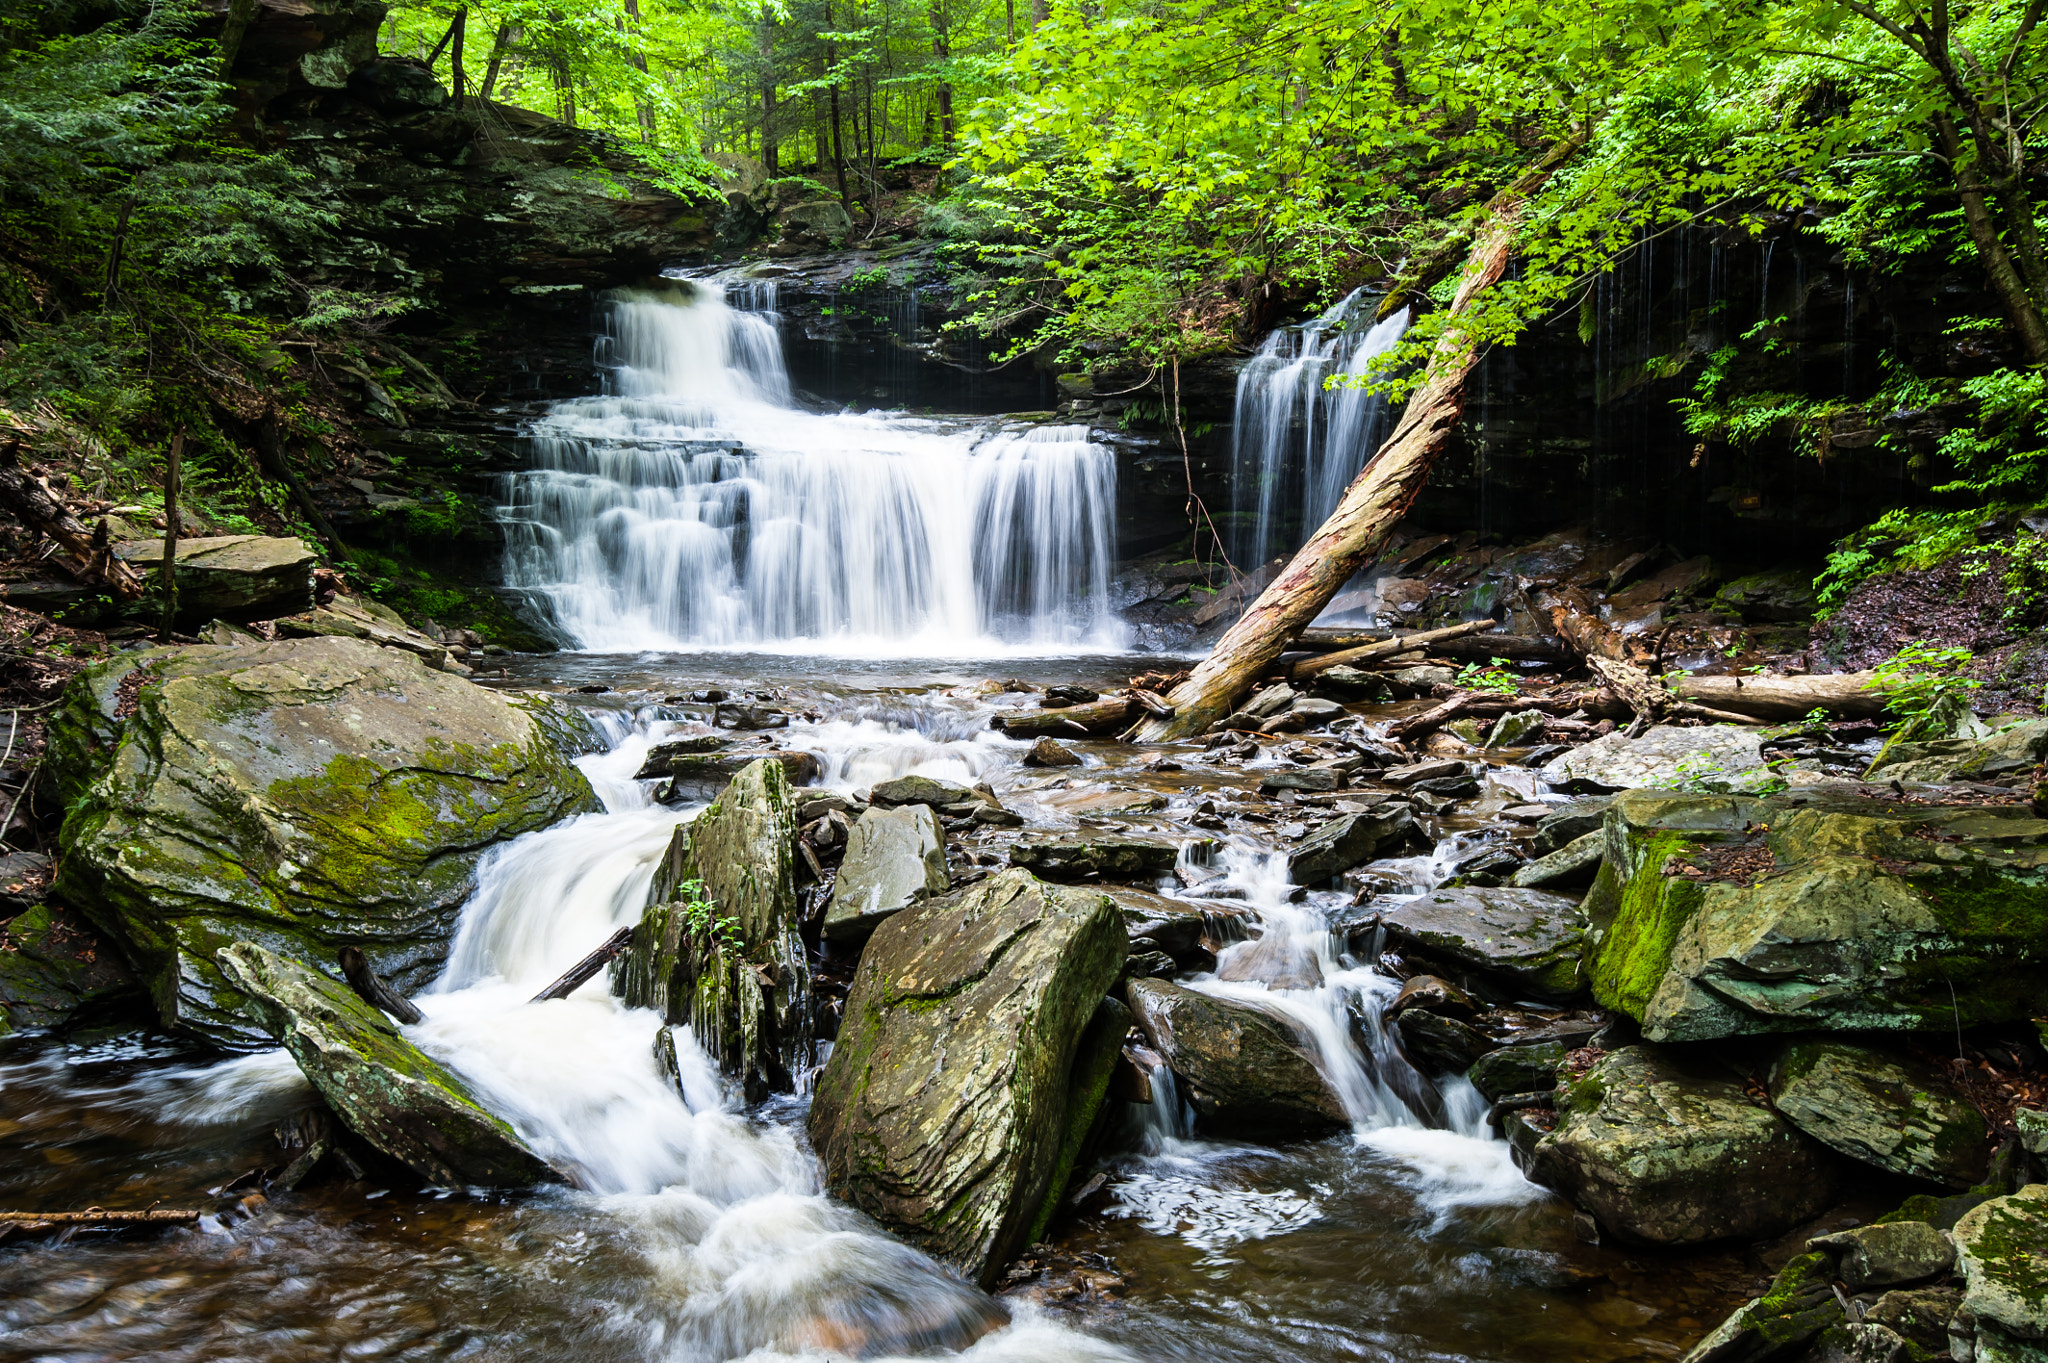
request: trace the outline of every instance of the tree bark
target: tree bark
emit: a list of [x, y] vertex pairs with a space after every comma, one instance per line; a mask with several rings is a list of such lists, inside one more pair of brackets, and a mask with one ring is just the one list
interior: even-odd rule
[[534, 997], [531, 1003], [566, 998], [595, 975], [632, 943], [634, 928], [626, 927], [620, 929], [604, 943]]
[[[1454, 325], [1439, 338], [1420, 387], [1409, 400], [1398, 426], [1351, 485], [1335, 512], [1169, 699], [1177, 709], [1173, 719], [1147, 721], [1135, 735], [1142, 742], [1167, 741], [1200, 733], [1232, 711], [1236, 700], [1266, 673], [1298, 632], [1310, 623], [1355, 573], [1376, 559], [1393, 528], [1418, 496], [1437, 457], [1449, 444], [1464, 409], [1464, 382], [1480, 356]], [[1473, 246], [1449, 314], [1454, 318], [1502, 276], [1508, 262], [1522, 203], [1584, 138], [1578, 134], [1553, 150], [1490, 205], [1490, 215]]]
[[165, 524], [161, 570], [161, 588], [163, 599], [163, 613], [160, 635], [167, 643], [173, 631], [178, 607], [178, 597], [175, 573], [177, 551], [181, 528], [179, 502], [181, 493], [182, 451], [186, 433], [181, 429], [174, 433], [167, 453], [164, 490]]
[[364, 952], [359, 947], [345, 946], [338, 952], [338, 960], [347, 983], [360, 998], [389, 1015], [401, 1024], [411, 1025], [423, 1021], [423, 1015], [415, 1005], [394, 990], [371, 967]]
[[1798, 676], [1704, 676], [1675, 678], [1673, 688], [1679, 696], [1725, 711], [1735, 712], [1765, 720], [1797, 720], [1817, 708], [1848, 717], [1873, 718], [1885, 713], [1885, 697], [1868, 689], [1871, 672]]
[[103, 582], [121, 599], [135, 600], [144, 593], [144, 580], [134, 568], [111, 554], [104, 538], [104, 521], [99, 531], [89, 530], [40, 482], [17, 463], [19, 441], [11, 440], [0, 448], [0, 502], [29, 526], [57, 543], [71, 558], [61, 565], [81, 580]]
[[2012, 253], [2006, 248], [1987, 200], [1977, 156], [1966, 157], [1953, 122], [1946, 113], [1934, 117], [1944, 155], [1949, 161], [1960, 196], [1965, 225], [1992, 290], [1998, 296], [2032, 363], [2048, 363], [2048, 323], [2030, 292]]
[[[1489, 633], [1481, 635], [1437, 640], [1425, 646], [1432, 653], [1463, 660], [1484, 661], [1497, 657], [1515, 661], [1566, 663], [1577, 662], [1577, 655], [1550, 639], [1538, 636]], [[1391, 640], [1410, 641], [1422, 632], [1363, 631], [1351, 628], [1314, 626], [1304, 629], [1293, 642], [1293, 649], [1309, 652], [1333, 652]]]
[[1297, 663], [1290, 672], [1294, 680], [1305, 680], [1336, 666], [1360, 663], [1422, 649], [1440, 642], [1480, 633], [1494, 628], [1499, 623], [1491, 618], [1368, 644]]
[[480, 103], [488, 104], [492, 96], [506, 53], [518, 40], [520, 30], [518, 26], [510, 22], [500, 24], [497, 31], [479, 94]]

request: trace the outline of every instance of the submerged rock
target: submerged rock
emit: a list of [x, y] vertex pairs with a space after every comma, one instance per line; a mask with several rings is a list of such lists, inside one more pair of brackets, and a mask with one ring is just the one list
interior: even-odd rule
[[1758, 1238], [1777, 1233], [1822, 1210], [1833, 1196], [1833, 1158], [1774, 1112], [1749, 1098], [1737, 1083], [1688, 1067], [1649, 1046], [1633, 1046], [1605, 1055], [1587, 1074], [1557, 1090], [1557, 1127], [1538, 1141], [1528, 1163], [1531, 1177], [1572, 1197], [1618, 1237], [1637, 1244], [1691, 1245], [1732, 1237]]
[[793, 1086], [793, 1072], [808, 1062], [811, 1037], [808, 961], [798, 933], [793, 857], [796, 828], [795, 797], [779, 763], [765, 757], [749, 764], [693, 823], [678, 827], [650, 888], [649, 901], [632, 942], [612, 965], [612, 990], [630, 1006], [655, 1009], [670, 1024], [689, 1024], [724, 1072], [738, 1080], [751, 1101]]
[[1575, 898], [1532, 889], [1474, 887], [1430, 891], [1395, 908], [1380, 920], [1390, 940], [1410, 947], [1430, 958], [1480, 971], [1533, 998], [1567, 999], [1581, 989], [1580, 952], [1585, 923]]
[[217, 962], [260, 1028], [285, 1046], [307, 1078], [353, 1132], [432, 1182], [448, 1187], [521, 1187], [566, 1180], [528, 1147], [510, 1125], [484, 1108], [462, 1080], [405, 1040], [391, 1020], [337, 980], [248, 942], [220, 949]]
[[1985, 1173], [1987, 1131], [1982, 1116], [1935, 1071], [1904, 1056], [1840, 1042], [1808, 1039], [1785, 1048], [1772, 1066], [1769, 1085], [1774, 1107], [1810, 1136], [1855, 1159], [1892, 1172], [1962, 1188], [1978, 1182]]
[[2048, 990], [2048, 825], [2023, 805], [1945, 807], [1868, 798], [1849, 789], [1810, 788], [1768, 798], [1628, 792], [1617, 796], [1607, 815], [1605, 864], [1588, 899], [1591, 984], [1598, 1001], [1636, 1018], [1651, 1041], [1680, 1041], [1788, 1031], [1944, 1030], [2029, 1019]]
[[[1052, 880], [1067, 880], [1093, 874], [1112, 880], [1144, 879], [1172, 872], [1183, 845], [1181, 840], [1153, 836], [1104, 834], [1021, 839], [1009, 850], [1011, 864]], [[1194, 847], [1215, 847], [1213, 839], [1195, 839]]]
[[493, 846], [599, 805], [567, 751], [588, 740], [582, 719], [543, 697], [497, 693], [428, 668], [413, 656], [354, 639], [325, 637], [267, 643], [143, 650], [90, 667], [73, 681], [51, 726], [48, 770], [65, 809], [58, 891], [121, 944], [135, 964], [164, 1024], [241, 1046], [261, 1042], [215, 962], [220, 947], [244, 939], [302, 959], [331, 959], [340, 945], [361, 945], [376, 971], [404, 991], [422, 987], [438, 972], [479, 859]]
[[[807, 1124], [830, 1190], [986, 1286], [1045, 1218], [1102, 1096], [1128, 1019], [1100, 1019], [1100, 1004], [1122, 969], [1127, 945], [1121, 917], [1106, 895], [1046, 885], [1024, 871], [1008, 870], [962, 892], [908, 909], [885, 922], [870, 940], [854, 978], [834, 1052], [818, 1081]], [[1106, 1044], [1087, 1047], [1084, 1031]]]
[[1318, 1134], [1348, 1125], [1348, 1116], [1315, 1063], [1305, 1040], [1282, 1018], [1236, 1001], [1223, 1000], [1164, 980], [1132, 980], [1126, 993], [1141, 1030], [1178, 1078], [1205, 1131], [1254, 1138]]
[[924, 804], [894, 808], [872, 807], [855, 822], [821, 927], [827, 941], [862, 942], [887, 917], [950, 888], [944, 831], [935, 812]]

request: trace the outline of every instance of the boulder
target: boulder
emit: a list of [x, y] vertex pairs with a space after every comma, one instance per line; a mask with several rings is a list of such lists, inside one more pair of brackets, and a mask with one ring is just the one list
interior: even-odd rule
[[[1172, 872], [1183, 843], [1169, 838], [1114, 834], [1025, 838], [1013, 845], [1009, 854], [1011, 864], [1052, 880], [1068, 880], [1096, 874], [1110, 880], [1146, 879]], [[1200, 839], [1193, 845], [1215, 847], [1214, 840]]]
[[510, 1125], [484, 1108], [462, 1080], [405, 1039], [391, 1020], [339, 981], [252, 943], [239, 942], [218, 951], [219, 969], [242, 996], [253, 1021], [288, 1050], [307, 1078], [351, 1131], [429, 1180], [446, 1187], [521, 1187], [566, 1180], [528, 1147]]
[[872, 803], [883, 806], [924, 805], [938, 807], [982, 800], [982, 796], [970, 788], [922, 776], [911, 775], [876, 783], [869, 794]]
[[1415, 829], [1412, 811], [1405, 804], [1342, 815], [1319, 826], [1289, 852], [1289, 878], [1296, 885], [1324, 885], [1335, 877], [1379, 855], [1382, 848], [1393, 850], [1412, 835]]
[[1041, 1226], [1064, 1190], [1060, 1168], [1071, 1168], [1091, 1111], [1099, 1106], [1129, 1014], [1097, 1021], [1104, 995], [1122, 970], [1127, 945], [1120, 915], [1106, 895], [1046, 885], [1024, 871], [1009, 869], [959, 893], [908, 909], [885, 922], [869, 941], [849, 993], [837, 1042], [817, 1085], [807, 1124], [830, 1190], [985, 1286]]
[[1326, 668], [1313, 679], [1314, 687], [1338, 700], [1383, 703], [1393, 700], [1392, 689], [1384, 678], [1374, 673], [1343, 665]]
[[1319, 1134], [1348, 1125], [1350, 1120], [1314, 1060], [1306, 1039], [1283, 1017], [1234, 1000], [1225, 1000], [1161, 980], [1132, 980], [1126, 993], [1140, 1028], [1177, 1077], [1204, 1130], [1220, 1135], [1254, 1138], [1280, 1138]]
[[865, 940], [884, 919], [932, 896], [944, 894], [950, 885], [944, 831], [935, 812], [926, 804], [893, 808], [871, 807], [854, 824], [823, 921], [822, 935], [827, 941], [857, 943]]
[[1484, 737], [1483, 746], [1490, 748], [1515, 748], [1527, 745], [1531, 740], [1540, 738], [1545, 726], [1547, 717], [1542, 711], [1532, 709], [1509, 713], [1500, 717]]
[[[462, 664], [452, 662], [447, 646], [406, 624], [396, 613], [369, 601], [358, 601], [338, 596], [329, 603], [298, 614], [277, 617], [277, 631], [282, 637], [299, 638], [330, 636], [362, 639], [375, 644], [415, 654], [430, 668], [462, 674]], [[212, 642], [236, 642], [225, 638], [213, 638]]]
[[377, 972], [403, 991], [420, 989], [438, 973], [479, 860], [492, 847], [600, 805], [568, 754], [590, 740], [586, 720], [546, 697], [495, 692], [426, 668], [418, 658], [356, 639], [327, 638], [142, 650], [91, 666], [74, 679], [51, 726], [46, 769], [65, 814], [58, 893], [85, 912], [134, 962], [163, 1023], [232, 1045], [262, 1044], [215, 962], [220, 947], [244, 939], [300, 959], [330, 960], [341, 945], [361, 946]]
[[1291, 790], [1305, 792], [1330, 792], [1342, 789], [1347, 783], [1347, 776], [1343, 771], [1327, 767], [1313, 766], [1280, 769], [1263, 774], [1258, 790], [1263, 794], [1272, 794], [1282, 790]]
[[1955, 1248], [1949, 1236], [1922, 1221], [1903, 1220], [1855, 1228], [1810, 1239], [1806, 1247], [1828, 1253], [1835, 1259], [1837, 1276], [1853, 1291], [1915, 1283], [1946, 1271], [1955, 1263]]
[[1738, 1308], [1683, 1357], [1682, 1363], [1757, 1363], [1794, 1357], [1799, 1349], [1824, 1331], [1845, 1324], [1847, 1319], [1833, 1286], [1833, 1261], [1827, 1254], [1811, 1250], [1790, 1260], [1776, 1275], [1764, 1294]]
[[1603, 1056], [1587, 1073], [1557, 1090], [1557, 1127], [1538, 1141], [1527, 1165], [1531, 1177], [1570, 1196], [1625, 1242], [1656, 1245], [1692, 1245], [1728, 1238], [1765, 1239], [1815, 1214], [1831, 1201], [1835, 1179], [1833, 1157], [1768, 1108], [1749, 1098], [1738, 1083], [1690, 1067], [1650, 1046], [1632, 1046]]
[[[180, 539], [175, 574], [179, 619], [256, 619], [308, 609], [312, 604], [312, 575], [318, 556], [297, 538], [237, 535]], [[163, 540], [145, 539], [115, 543], [112, 552], [154, 583], [162, 570]]]
[[1779, 1112], [1811, 1136], [1847, 1156], [1892, 1172], [1964, 1189], [1984, 1178], [1987, 1132], [1983, 1117], [1933, 1069], [1900, 1054], [1824, 1039], [1810, 1039], [1791, 1044], [1777, 1056], [1768, 1078], [1772, 1102]]
[[1602, 829], [1606, 811], [1613, 799], [1605, 796], [1578, 799], [1555, 807], [1538, 821], [1532, 843], [1532, 852], [1540, 858], [1558, 850], [1584, 836]]
[[1948, 1322], [1954, 1318], [1962, 1299], [1962, 1291], [1955, 1287], [1921, 1287], [1887, 1292], [1866, 1310], [1865, 1321], [1883, 1326], [1930, 1353], [1943, 1353], [1948, 1347]]
[[1228, 911], [1198, 909], [1179, 900], [1125, 886], [1107, 886], [1102, 890], [1113, 899], [1124, 919], [1132, 951], [1162, 951], [1183, 968], [1213, 969], [1217, 962], [1211, 946], [1226, 935], [1217, 926], [1236, 916]]
[[1531, 1045], [1513, 1045], [1489, 1051], [1472, 1064], [1467, 1077], [1489, 1103], [1514, 1094], [1553, 1090], [1556, 1085], [1558, 1068], [1565, 1060], [1569, 1048], [1563, 1042], [1548, 1042]]
[[1598, 792], [1648, 788], [1690, 789], [1716, 791], [1751, 791], [1778, 779], [1764, 763], [1761, 751], [1762, 730], [1735, 725], [1709, 725], [1697, 727], [1655, 726], [1636, 739], [1618, 731], [1561, 755], [1539, 771], [1543, 779], [1558, 789]]
[[785, 241], [811, 243], [833, 247], [843, 245], [852, 230], [852, 221], [844, 206], [835, 200], [820, 199], [790, 206], [778, 215]]
[[1428, 1074], [1463, 1073], [1482, 1057], [1497, 1048], [1497, 1043], [1468, 1024], [1427, 1009], [1411, 1008], [1399, 1014], [1395, 1021], [1395, 1030], [1400, 1040], [1402, 1050], [1418, 1070]]
[[780, 763], [764, 757], [747, 765], [693, 823], [678, 827], [650, 885], [648, 903], [632, 943], [612, 964], [612, 990], [630, 1006], [655, 1009], [670, 1025], [687, 1024], [753, 1102], [774, 1090], [788, 1091], [810, 1060], [812, 1037], [808, 959], [800, 939], [794, 878], [795, 797]]
[[[2018, 1361], [2042, 1356], [2048, 1337], [2048, 1184], [2036, 1183], [1980, 1205], [1960, 1218], [1953, 1232], [1959, 1266], [1966, 1284], [1961, 1310], [1976, 1317], [1978, 1359], [2002, 1358]], [[1996, 1352], [1987, 1354], [1986, 1343]]]
[[791, 750], [762, 751], [758, 749], [709, 753], [668, 753], [657, 760], [652, 750], [635, 779], [643, 779], [650, 768], [659, 766], [667, 779], [655, 792], [658, 801], [673, 804], [713, 798], [750, 765], [765, 759], [780, 765], [787, 785], [808, 786], [819, 779], [823, 765], [814, 753]]
[[1872, 766], [1872, 776], [1903, 782], [1946, 783], [1961, 781], [1988, 781], [2027, 773], [2048, 758], [2048, 719], [2031, 719], [2009, 725], [1982, 739], [1951, 738], [1919, 743], [1902, 743], [1889, 746]]
[[1594, 830], [1554, 851], [1522, 866], [1511, 876], [1510, 885], [1520, 888], [1534, 888], [1572, 883], [1583, 885], [1591, 881], [1606, 854], [1604, 833]]
[[1605, 864], [1587, 900], [1591, 986], [1600, 1003], [1636, 1018], [1651, 1041], [1681, 1041], [1792, 1031], [1942, 1031], [2030, 1019], [2048, 988], [2048, 822], [2033, 818], [2026, 805], [1935, 805], [1868, 798], [1852, 787], [1806, 787], [1768, 798], [1631, 791], [1616, 797], [1607, 815]]
[[1022, 760], [1022, 764], [1028, 767], [1051, 768], [1075, 767], [1084, 764], [1081, 757], [1051, 737], [1045, 736], [1037, 739]]
[[139, 994], [139, 984], [117, 949], [107, 942], [79, 912], [66, 905], [45, 901], [27, 908], [0, 927], [0, 1037], [15, 1031], [37, 1030], [65, 1025], [84, 1010], [105, 1008]]
[[1393, 909], [1380, 919], [1390, 941], [1410, 947], [1439, 963], [1453, 963], [1487, 974], [1521, 995], [1541, 999], [1566, 999], [1583, 987], [1579, 959], [1585, 923], [1577, 901], [1570, 896], [1529, 889], [1470, 887], [1439, 889], [1425, 893]]

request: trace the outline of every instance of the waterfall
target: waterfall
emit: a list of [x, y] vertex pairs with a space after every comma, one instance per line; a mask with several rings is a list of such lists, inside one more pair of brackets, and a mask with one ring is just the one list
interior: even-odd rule
[[1336, 507], [1346, 489], [1383, 438], [1386, 410], [1385, 398], [1354, 385], [1324, 386], [1327, 378], [1366, 376], [1374, 359], [1394, 347], [1406, 329], [1407, 309], [1367, 326], [1376, 298], [1359, 290], [1307, 324], [1275, 330], [1240, 372], [1236, 390], [1231, 477], [1237, 526], [1231, 553], [1246, 570], [1279, 555], [1291, 553]]
[[506, 480], [506, 582], [529, 593], [573, 646], [598, 651], [677, 650], [712, 647], [958, 656], [1015, 649], [1098, 650], [1122, 643], [1108, 595], [1114, 555], [1114, 457], [1081, 426], [1004, 427], [998, 422], [919, 418], [897, 413], [819, 415], [797, 406], [783, 362], [771, 289], [752, 288], [736, 309], [716, 284], [692, 282], [657, 291], [624, 291], [610, 298], [598, 354], [608, 393], [556, 404], [529, 430], [530, 467]]

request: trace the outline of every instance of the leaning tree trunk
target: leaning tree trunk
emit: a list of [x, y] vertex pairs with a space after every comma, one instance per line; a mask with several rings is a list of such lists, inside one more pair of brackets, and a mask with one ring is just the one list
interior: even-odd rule
[[[1317, 616], [1351, 577], [1378, 557], [1390, 533], [1419, 494], [1434, 463], [1450, 441], [1463, 411], [1465, 380], [1479, 358], [1478, 349], [1453, 326], [1438, 339], [1421, 384], [1407, 404], [1399, 424], [1347, 490], [1338, 508], [1169, 698], [1175, 714], [1146, 722], [1134, 736], [1141, 742], [1167, 741], [1197, 735], [1232, 711], [1238, 698], [1264, 677], [1299, 632]], [[1454, 319], [1501, 276], [1510, 258], [1515, 226], [1523, 203], [1586, 138], [1578, 133], [1552, 148], [1539, 163], [1496, 198], [1465, 262], [1465, 272], [1449, 311]]]

